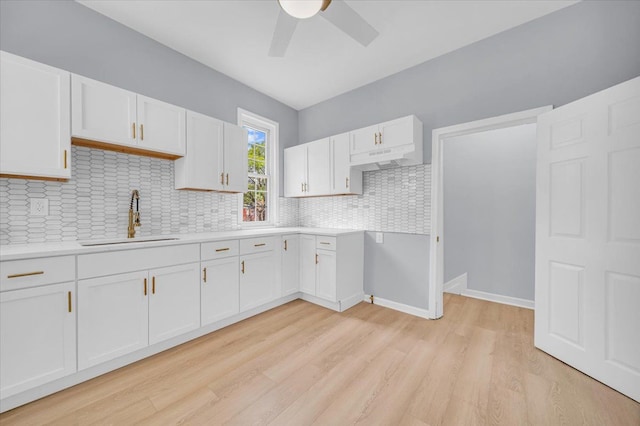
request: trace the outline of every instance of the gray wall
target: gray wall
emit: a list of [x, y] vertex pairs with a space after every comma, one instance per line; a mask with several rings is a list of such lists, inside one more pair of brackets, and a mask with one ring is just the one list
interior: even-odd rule
[[462, 136], [445, 140], [443, 144], [444, 226], [444, 282], [448, 281], [464, 273], [468, 273], [468, 288], [485, 292], [530, 300], [534, 298], [535, 230], [536, 140], [536, 124], [519, 126]]
[[197, 62], [76, 2], [64, 0], [48, 1], [11, 1], [1, 0], [0, 5], [0, 49], [174, 104], [233, 123], [237, 123], [237, 106], [277, 121], [280, 125], [280, 164], [282, 164], [283, 148], [298, 144], [297, 111], [247, 86]]
[[365, 294], [372, 294], [376, 297], [382, 298], [428, 310], [428, 287], [424, 284], [428, 281], [429, 267], [425, 259], [429, 259], [429, 251], [430, 237], [426, 235], [417, 235], [398, 233], [384, 233], [384, 243], [378, 244], [375, 240], [375, 232], [365, 232], [365, 259], [364, 288]]
[[559, 106], [640, 75], [640, 1], [585, 1], [496, 35], [368, 85], [300, 111], [299, 116], [299, 134], [301, 143], [414, 113], [424, 123], [425, 161], [431, 163], [431, 129], [552, 104]]

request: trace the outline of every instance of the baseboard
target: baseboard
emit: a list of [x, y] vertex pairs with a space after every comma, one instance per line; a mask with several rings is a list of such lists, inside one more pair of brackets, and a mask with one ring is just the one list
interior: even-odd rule
[[362, 302], [364, 295], [363, 291], [362, 293], [358, 293], [354, 295], [342, 300], [339, 302], [340, 308], [340, 312], [342, 312]]
[[532, 300], [523, 299], [514, 297], [500, 295], [477, 290], [470, 289], [466, 289], [462, 291], [461, 295], [478, 299], [499, 303], [520, 307], [530, 309], [535, 309], [535, 302]]
[[467, 289], [467, 273], [464, 273], [444, 284], [443, 289], [444, 292], [449, 293], [460, 295], [461, 293]]
[[[388, 308], [423, 318], [431, 319], [430, 312], [426, 309], [419, 308], [396, 302], [386, 299], [381, 298], [374, 296], [373, 304]], [[364, 302], [371, 302], [370, 295], [364, 294]]]

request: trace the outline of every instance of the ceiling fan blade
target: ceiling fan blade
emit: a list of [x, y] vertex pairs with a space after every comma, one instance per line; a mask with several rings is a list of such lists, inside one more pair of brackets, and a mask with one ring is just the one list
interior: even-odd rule
[[368, 46], [380, 33], [345, 2], [341, 0], [333, 0], [321, 15], [339, 29], [364, 46]]
[[272, 57], [283, 57], [289, 45], [299, 20], [289, 15], [281, 9], [279, 13], [268, 55]]

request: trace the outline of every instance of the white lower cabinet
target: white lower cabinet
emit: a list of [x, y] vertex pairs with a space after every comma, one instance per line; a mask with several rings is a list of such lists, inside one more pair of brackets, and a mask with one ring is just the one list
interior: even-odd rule
[[277, 296], [275, 291], [276, 281], [275, 252], [273, 250], [264, 252], [246, 255], [240, 257], [240, 312], [246, 311], [272, 301]]
[[316, 294], [316, 277], [315, 273], [316, 255], [316, 237], [313, 235], [299, 235], [300, 247], [300, 258], [299, 262], [300, 274], [300, 291], [307, 294], [315, 296]]
[[20, 290], [8, 291], [0, 294], [0, 398], [5, 398], [76, 372], [76, 327], [75, 304], [75, 281]]
[[231, 257], [213, 260], [202, 263], [201, 291], [201, 324], [204, 326], [229, 317], [239, 312], [239, 259], [237, 255]]
[[328, 250], [318, 249], [316, 255], [315, 282], [316, 280], [316, 296], [325, 299], [332, 301], [336, 301], [337, 297], [337, 283], [336, 252]]
[[299, 292], [300, 272], [299, 263], [300, 253], [299, 246], [300, 242], [299, 235], [295, 234], [289, 235], [282, 235], [281, 240], [281, 295], [284, 296]]
[[188, 264], [82, 280], [78, 281], [78, 369], [84, 369], [135, 351], [156, 343], [198, 328], [200, 324], [199, 263]]

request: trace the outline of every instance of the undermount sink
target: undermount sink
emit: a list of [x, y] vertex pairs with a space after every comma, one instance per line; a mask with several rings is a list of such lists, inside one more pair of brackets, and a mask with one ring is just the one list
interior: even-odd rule
[[139, 238], [128, 238], [114, 239], [92, 240], [79, 240], [78, 243], [82, 246], [90, 246], [111, 245], [132, 243], [153, 242], [165, 241], [178, 240], [178, 237], [143, 237]]

